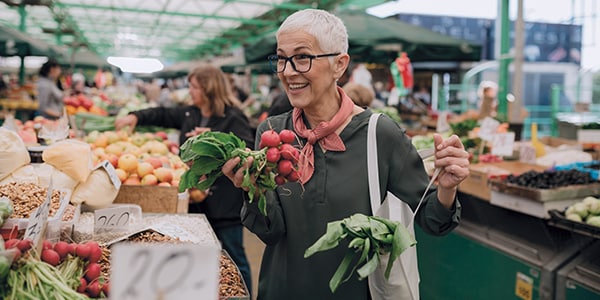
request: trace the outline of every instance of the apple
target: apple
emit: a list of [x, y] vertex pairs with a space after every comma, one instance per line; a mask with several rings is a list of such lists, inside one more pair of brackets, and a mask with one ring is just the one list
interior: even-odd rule
[[[118, 156], [114, 154], [106, 154], [107, 158], [106, 159], [110, 162], [113, 167], [117, 168], [118, 166], [118, 162], [119, 156]], [[99, 149], [101, 149], [100, 147]]]
[[163, 131], [156, 132], [155, 136], [159, 138], [163, 141], [167, 140], [168, 138], [168, 137], [167, 133]]
[[94, 144], [95, 146], [101, 148], [106, 148], [104, 147], [108, 146], [109, 142], [108, 137], [104, 134], [102, 134], [98, 136], [94, 142]]
[[157, 169], [163, 166], [163, 163], [158, 157], [154, 156], [149, 156], [145, 158], [144, 161], [149, 163], [155, 168], [153, 169]]
[[130, 137], [130, 142], [139, 147], [146, 143], [148, 139], [144, 136], [137, 133]]
[[135, 155], [128, 153], [121, 155], [118, 160], [117, 167], [122, 169], [128, 172], [133, 173], [137, 171], [138, 163], [137, 157]]
[[172, 186], [170, 183], [166, 182], [161, 182], [157, 185], [160, 186], [168, 186], [168, 187]]
[[140, 185], [141, 183], [139, 177], [138, 178], [137, 174], [132, 174], [122, 183], [125, 185]]
[[116, 142], [119, 141], [119, 137], [117, 133], [114, 131], [107, 131], [103, 133], [107, 138], [108, 144], [111, 144]]
[[160, 182], [171, 182], [173, 178], [173, 173], [171, 169], [169, 168], [161, 167], [156, 169], [155, 169], [153, 173], [157, 178], [159, 181]]
[[128, 178], [128, 173], [124, 170], [116, 167], [115, 172], [119, 179], [122, 183], [126, 181]]
[[144, 176], [143, 175], [141, 182], [142, 185], [156, 185], [158, 184], [158, 180], [156, 176], [152, 174], [148, 174]]
[[128, 141], [129, 139], [129, 135], [126, 130], [121, 130], [117, 132], [118, 139], [121, 141]]
[[148, 162], [139, 162], [137, 168], [137, 173], [139, 177], [144, 178], [146, 175], [151, 174], [152, 174], [155, 168], [154, 169], [153, 165]]
[[125, 148], [119, 143], [114, 143], [109, 145], [105, 148], [105, 152], [109, 154], [113, 154], [119, 156], [123, 153]]

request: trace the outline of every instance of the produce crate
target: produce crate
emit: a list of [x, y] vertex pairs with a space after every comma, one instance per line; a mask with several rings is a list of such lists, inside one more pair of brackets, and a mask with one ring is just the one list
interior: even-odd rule
[[556, 170], [568, 170], [575, 169], [580, 171], [589, 173], [594, 180], [599, 180], [600, 174], [600, 168], [597, 167], [600, 166], [600, 161], [595, 160], [597, 161], [585, 162], [578, 162], [564, 165], [560, 165], [555, 167]]
[[226, 250], [222, 249], [222, 253], [232, 262], [242, 283], [246, 296], [239, 296], [223, 298], [221, 299], [228, 300], [250, 300], [250, 296], [249, 291], [240, 270]]
[[550, 189], [539, 189], [521, 186], [509, 183], [503, 180], [494, 179], [490, 181], [492, 190], [495, 191], [506, 194], [518, 196], [540, 202], [552, 201], [570, 199], [581, 199], [587, 196], [591, 196], [600, 194], [600, 183], [595, 183], [583, 185], [572, 185]]
[[[71, 190], [57, 189], [61, 194], [60, 205], [58, 210], [53, 217], [48, 217], [48, 224], [46, 232], [46, 238], [54, 243], [59, 240], [63, 223], [62, 218], [67, 206], [69, 205], [71, 197]], [[20, 238], [24, 235], [30, 220], [27, 218], [8, 218], [2, 225], [0, 229], [0, 233], [4, 239], [16, 238]]]
[[131, 185], [121, 185], [120, 189], [113, 203], [136, 204], [141, 207], [143, 213], [188, 213], [187, 198], [180, 199], [177, 187]]
[[493, 165], [481, 164], [477, 164], [469, 166], [469, 176], [462, 182], [460, 184], [458, 188], [461, 192], [472, 195], [486, 201], [490, 201], [491, 195], [491, 191], [489, 185], [489, 179], [506, 176], [512, 173], [505, 169]]
[[550, 220], [547, 222], [551, 225], [560, 228], [583, 235], [592, 237], [600, 240], [600, 227], [591, 225], [581, 222], [574, 221], [570, 220], [565, 217], [564, 210], [549, 210]]

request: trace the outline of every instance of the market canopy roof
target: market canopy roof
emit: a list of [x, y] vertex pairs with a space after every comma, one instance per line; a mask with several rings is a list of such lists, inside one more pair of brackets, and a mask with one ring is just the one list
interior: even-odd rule
[[32, 56], [50, 56], [59, 57], [64, 55], [64, 52], [58, 47], [44, 41], [33, 38], [27, 34], [12, 28], [0, 24], [0, 56], [17, 56], [21, 57]]
[[252, 43], [261, 36], [276, 29], [287, 16], [297, 10], [307, 8], [318, 8], [331, 10], [342, 7], [347, 8], [361, 9], [386, 2], [387, 0], [199, 0], [192, 1], [182, 0], [156, 1], [134, 0], [0, 0], [0, 22], [15, 28], [22, 26], [30, 36], [70, 48], [86, 47], [103, 58], [110, 56], [122, 56], [156, 58], [167, 64], [226, 54], [231, 50]]
[[[412, 61], [480, 61], [481, 46], [432, 31], [428, 29], [412, 25], [393, 18], [383, 19], [358, 11], [346, 11], [336, 13], [343, 21], [347, 28], [349, 39], [349, 53], [353, 61], [368, 62], [390, 63], [397, 57], [400, 51], [406, 52]], [[266, 63], [266, 57], [276, 52], [276, 44], [275, 33], [273, 32], [245, 49], [246, 63]]]

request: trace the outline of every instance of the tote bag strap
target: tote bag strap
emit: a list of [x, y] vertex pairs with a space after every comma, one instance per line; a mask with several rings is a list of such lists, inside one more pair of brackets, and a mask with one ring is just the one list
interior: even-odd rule
[[377, 122], [380, 115], [379, 113], [373, 113], [370, 117], [369, 121], [367, 137], [367, 164], [369, 189], [372, 212], [374, 214], [376, 213], [381, 205], [381, 198], [379, 181], [378, 162], [377, 144], [376, 137], [376, 132]]

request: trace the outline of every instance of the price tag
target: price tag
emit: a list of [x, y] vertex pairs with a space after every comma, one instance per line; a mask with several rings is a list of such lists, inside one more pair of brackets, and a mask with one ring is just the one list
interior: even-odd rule
[[499, 133], [494, 135], [492, 141], [492, 146], [491, 153], [495, 155], [502, 156], [512, 156], [514, 148], [515, 136], [515, 132], [508, 132], [504, 133]]
[[46, 200], [33, 212], [30, 216], [27, 228], [24, 235], [23, 240], [31, 240], [34, 248], [40, 250], [41, 250], [42, 242], [45, 236], [46, 231], [48, 223], [49, 210], [53, 191], [51, 182], [47, 192]]
[[120, 190], [121, 182], [116, 173], [116, 171], [112, 165], [108, 160], [105, 160], [96, 167], [97, 168], [103, 168], [107, 173], [112, 183], [118, 191], [119, 188]]
[[519, 272], [517, 272], [515, 292], [516, 296], [522, 299], [526, 300], [530, 300], [532, 299], [533, 289], [533, 279], [530, 277], [526, 275]]
[[161, 223], [150, 225], [150, 229], [154, 230], [160, 233], [171, 237], [178, 238], [183, 241], [187, 241], [199, 244], [200, 240], [190, 232], [179, 226], [170, 223], [164, 222], [159, 222]]
[[94, 210], [94, 228], [95, 232], [103, 230], [113, 230], [117, 231], [122, 230], [126, 230], [132, 223], [136, 213], [132, 211], [131, 206], [125, 205], [123, 206], [118, 206], [101, 209]]
[[520, 147], [519, 154], [519, 161], [524, 163], [535, 164], [536, 162], [536, 153], [535, 148], [529, 145], [523, 145]]
[[144, 299], [161, 299], [165, 300], [186, 299], [218, 299], [219, 264], [220, 249], [216, 246], [188, 244], [160, 244], [146, 245], [135, 243], [119, 243], [112, 246], [111, 271], [111, 299], [131, 300]]
[[444, 112], [440, 112], [437, 119], [436, 128], [436, 132], [441, 133], [446, 132], [451, 130], [451, 128], [447, 120], [448, 120], [448, 111], [442, 111]]
[[487, 117], [482, 121], [478, 135], [481, 139], [488, 141], [491, 141], [496, 133], [498, 126], [499, 128], [500, 122], [492, 118], [488, 117]]

